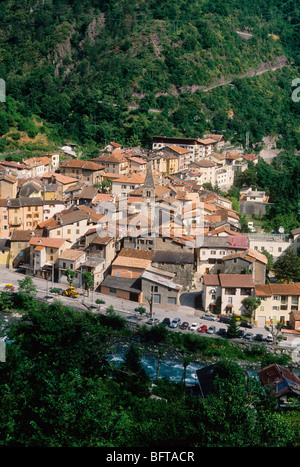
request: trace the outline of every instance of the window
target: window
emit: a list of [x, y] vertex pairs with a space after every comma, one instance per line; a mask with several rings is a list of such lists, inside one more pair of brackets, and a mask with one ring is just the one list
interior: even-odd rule
[[50, 260], [53, 261], [53, 256], [50, 256]]
[[249, 295], [247, 296], [251, 295], [251, 288], [241, 288], [241, 295]]
[[57, 231], [57, 235], [60, 236], [61, 234], [61, 232], [59, 231]]
[[225, 295], [236, 295], [236, 289], [234, 288], [225, 288]]
[[67, 229], [67, 234], [71, 234], [71, 229]]
[[153, 293], [154, 292], [158, 292], [158, 286], [151, 286], [151, 292]]

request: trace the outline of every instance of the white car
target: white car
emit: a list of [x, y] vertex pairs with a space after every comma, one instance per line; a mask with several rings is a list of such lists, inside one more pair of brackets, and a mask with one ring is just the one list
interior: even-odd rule
[[204, 313], [202, 316], [203, 319], [205, 319], [213, 321], [217, 321], [217, 317], [209, 313]]
[[266, 337], [266, 341], [271, 343], [272, 341], [273, 343], [273, 338], [272, 334], [268, 334]]
[[196, 331], [198, 329], [199, 325], [198, 323], [192, 323], [190, 327], [189, 326], [189, 330], [194, 331]]

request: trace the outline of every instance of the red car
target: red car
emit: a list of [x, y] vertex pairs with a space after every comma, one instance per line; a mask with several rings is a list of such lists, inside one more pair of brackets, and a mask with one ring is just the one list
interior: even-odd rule
[[207, 325], [201, 325], [198, 330], [200, 332], [205, 332], [207, 329]]

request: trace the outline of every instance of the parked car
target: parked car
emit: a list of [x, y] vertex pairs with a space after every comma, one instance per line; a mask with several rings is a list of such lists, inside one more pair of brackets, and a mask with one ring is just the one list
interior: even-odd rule
[[194, 331], [198, 329], [199, 325], [199, 323], [192, 323], [189, 329], [192, 331]]
[[260, 342], [263, 341], [263, 334], [256, 334], [255, 339], [256, 340]]
[[240, 338], [244, 336], [245, 332], [246, 331], [240, 330], [239, 330], [238, 334], [238, 338], [239, 336]]
[[203, 319], [205, 319], [213, 321], [217, 321], [217, 317], [209, 313], [204, 313], [202, 316]]
[[181, 319], [179, 318], [174, 318], [170, 324], [170, 327], [173, 328], [174, 328], [178, 327], [181, 322]]
[[170, 318], [166, 317], [168, 318], [164, 318], [162, 322], [163, 325], [168, 326], [169, 326], [171, 322]]
[[188, 329], [189, 325], [189, 323], [185, 321], [186, 322], [184, 322], [180, 325], [180, 329], [184, 330], [187, 329]]
[[230, 323], [230, 319], [229, 317], [221, 316], [219, 320], [219, 321], [223, 323], [228, 324]]
[[251, 340], [253, 336], [253, 333], [252, 332], [248, 332], [246, 333], [245, 333], [243, 337], [245, 338], [243, 339]]
[[214, 326], [210, 326], [207, 330], [206, 332], [209, 334], [214, 334], [216, 330], [216, 327]]
[[253, 328], [253, 325], [252, 325], [246, 321], [242, 321], [239, 326], [242, 327], [249, 328], [249, 329]]
[[157, 318], [151, 318], [145, 323], [150, 325], [154, 324], [158, 324], [159, 323], [159, 319]]
[[221, 328], [218, 330], [218, 334], [221, 336], [226, 336], [227, 332], [227, 329], [223, 328]]
[[205, 332], [207, 329], [207, 325], [201, 325], [198, 330], [200, 332]]
[[273, 341], [273, 337], [272, 334], [268, 334], [266, 337], [266, 341], [270, 343], [274, 342]]

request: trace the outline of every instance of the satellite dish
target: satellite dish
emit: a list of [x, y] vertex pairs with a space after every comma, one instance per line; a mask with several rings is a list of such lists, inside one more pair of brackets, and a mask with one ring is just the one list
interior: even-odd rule
[[284, 231], [284, 227], [280, 226], [278, 230], [279, 233], [282, 234], [283, 234], [285, 230]]

